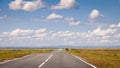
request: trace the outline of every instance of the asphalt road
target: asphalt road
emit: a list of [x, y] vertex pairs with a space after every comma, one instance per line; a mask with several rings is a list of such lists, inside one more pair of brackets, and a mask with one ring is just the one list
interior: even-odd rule
[[39, 54], [35, 54], [24, 57], [11, 61], [5, 63], [1, 63], [0, 66], [0, 68], [96, 68], [90, 64], [80, 60], [80, 59], [76, 57], [71, 55], [72, 54], [69, 54], [62, 50], [58, 50], [50, 53]]

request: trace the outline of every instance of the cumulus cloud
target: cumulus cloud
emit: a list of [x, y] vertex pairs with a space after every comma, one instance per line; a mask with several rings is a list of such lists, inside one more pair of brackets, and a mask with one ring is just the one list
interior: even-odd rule
[[109, 26], [111, 27], [109, 28], [120, 28], [120, 21], [118, 25], [113, 24]]
[[45, 6], [45, 4], [40, 0], [29, 1], [19, 0], [14, 0], [16, 1], [11, 1], [13, 2], [9, 3], [9, 8], [13, 10], [20, 10], [29, 11], [33, 11], [38, 9], [46, 7]]
[[57, 5], [52, 6], [51, 9], [67, 9], [74, 8], [79, 5], [77, 4], [76, 0], [60, 0], [60, 3]]
[[71, 26], [76, 26], [80, 25], [80, 21], [75, 20], [73, 17], [65, 17], [62, 15], [57, 14], [55, 13], [51, 13], [51, 14], [45, 17], [44, 17], [33, 19], [35, 21], [46, 22], [50, 21], [55, 22], [64, 22]]
[[46, 32], [46, 29], [44, 27], [43, 29], [39, 29], [34, 32], [36, 33], [41, 33]]
[[49, 15], [48, 14], [47, 19], [62, 19], [64, 17], [55, 13], [53, 13]]
[[61, 15], [55, 14], [57, 13], [53, 13], [49, 15], [46, 17], [48, 20], [63, 20], [68, 23], [68, 25], [72, 26], [76, 26], [80, 24], [80, 21], [75, 21], [73, 17], [64, 17]]
[[92, 11], [89, 15], [89, 18], [93, 20], [97, 18], [104, 17], [104, 15], [99, 12], [99, 11], [95, 9], [93, 10]]
[[66, 17], [65, 16], [64, 21], [68, 22], [68, 25], [72, 26], [76, 26], [80, 25], [80, 21], [76, 21], [73, 17]]
[[39, 29], [35, 30], [27, 29], [16, 29], [12, 31], [8, 32], [4, 32], [0, 34], [0, 45], [6, 44], [8, 45], [12, 44], [16, 44], [17, 45], [21, 43], [27, 45], [29, 45], [30, 42], [32, 45], [37, 45], [39, 44], [46, 45], [47, 42], [47, 45], [61, 45], [61, 44], [65, 45], [69, 44], [67, 45], [116, 45], [120, 44], [120, 29], [119, 25], [120, 23], [117, 24], [113, 24], [115, 25], [114, 29], [113, 27], [111, 28], [112, 25], [111, 25], [107, 28], [106, 29], [102, 29], [102, 27], [97, 27], [97, 28], [87, 32], [78, 32], [68, 31], [70, 30], [66, 31], [54, 31], [48, 30], [44, 28]]
[[26, 30], [20, 29], [16, 29], [10, 32], [3, 32], [4, 35], [11, 36], [23, 36], [21, 35], [25, 36], [23, 35], [28, 35], [34, 31], [32, 30]]
[[69, 25], [74, 26], [80, 25], [80, 21], [76, 21], [78, 22], [69, 22]]
[[[120, 23], [116, 24], [117, 25], [114, 24], [115, 27], [113, 27], [113, 24], [111, 25], [106, 29], [102, 30], [102, 28], [100, 27], [97, 28], [91, 32], [92, 35], [101, 36], [106, 37], [104, 36], [111, 37], [109, 36], [113, 37], [111, 36], [115, 37], [114, 36], [119, 34], [120, 32], [120, 26], [119, 28]], [[112, 27], [111, 28], [111, 26], [112, 26]]]

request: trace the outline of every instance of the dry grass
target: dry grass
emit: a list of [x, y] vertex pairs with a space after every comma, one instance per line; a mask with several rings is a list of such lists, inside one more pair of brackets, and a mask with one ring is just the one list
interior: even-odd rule
[[120, 68], [120, 49], [70, 49], [66, 51], [68, 51], [68, 52], [76, 55], [83, 58], [84, 59], [88, 62], [91, 63], [99, 68]]
[[49, 49], [1, 49], [0, 52], [0, 61], [9, 60], [10, 59], [17, 58], [30, 54], [42, 53], [51, 52], [53, 50]]

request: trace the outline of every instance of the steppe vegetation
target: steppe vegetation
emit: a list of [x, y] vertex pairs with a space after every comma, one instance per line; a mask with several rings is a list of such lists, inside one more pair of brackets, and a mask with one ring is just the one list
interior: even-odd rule
[[69, 53], [73, 54], [82, 58], [86, 61], [94, 65], [99, 68], [120, 68], [120, 49], [66, 49]]
[[15, 58], [17, 58], [27, 55], [32, 54], [43, 53], [47, 53], [52, 51], [52, 49], [0, 49], [0, 60], [1, 62], [7, 60]]

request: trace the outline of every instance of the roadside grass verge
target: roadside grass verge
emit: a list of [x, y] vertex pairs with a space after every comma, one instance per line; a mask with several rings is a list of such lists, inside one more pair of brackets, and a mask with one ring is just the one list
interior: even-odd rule
[[72, 54], [76, 55], [82, 58], [86, 61], [94, 65], [99, 68], [120, 68], [120, 49], [67, 49], [67, 53], [68, 52]]
[[32, 54], [43, 53], [47, 53], [52, 51], [52, 49], [0, 49], [0, 62], [11, 59], [16, 58], [17, 58], [27, 55]]

